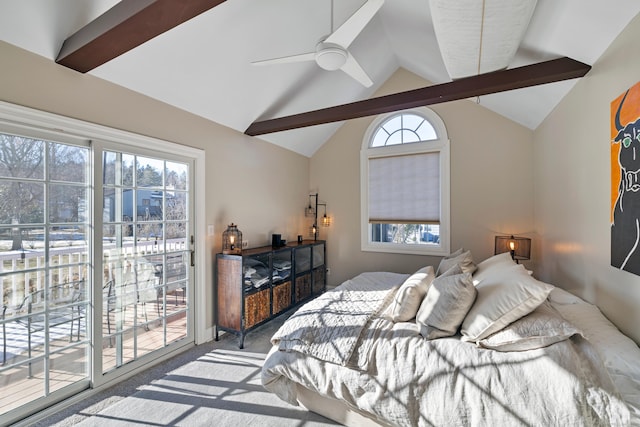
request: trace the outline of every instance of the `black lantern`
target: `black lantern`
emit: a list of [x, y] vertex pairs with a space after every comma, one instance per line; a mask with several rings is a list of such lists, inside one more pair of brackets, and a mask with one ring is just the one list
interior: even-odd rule
[[237, 225], [231, 223], [223, 233], [222, 238], [222, 250], [223, 254], [240, 254], [242, 250], [242, 232], [238, 230]]

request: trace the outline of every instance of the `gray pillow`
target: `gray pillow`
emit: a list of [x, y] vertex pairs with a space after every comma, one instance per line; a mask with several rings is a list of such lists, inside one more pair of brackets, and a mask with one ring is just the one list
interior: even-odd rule
[[[474, 303], [477, 293], [472, 281], [470, 273], [450, 274], [448, 272], [434, 279], [424, 299], [421, 304], [415, 320], [420, 328], [420, 334], [427, 339], [433, 339], [455, 335], [470, 308]], [[453, 269], [460, 268], [454, 265]]]
[[450, 268], [443, 273], [441, 273], [439, 277], [444, 277], [448, 276], [461, 274], [464, 273], [464, 272], [460, 264], [456, 264]]
[[472, 255], [470, 250], [465, 251], [459, 250], [443, 258], [440, 263], [436, 272], [436, 276], [440, 275], [455, 265], [459, 264], [463, 272], [467, 272], [473, 274], [476, 269], [476, 265], [473, 261]]

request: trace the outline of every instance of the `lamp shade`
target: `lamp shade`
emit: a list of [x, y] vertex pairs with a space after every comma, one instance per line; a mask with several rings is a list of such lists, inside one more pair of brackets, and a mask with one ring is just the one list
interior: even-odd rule
[[511, 235], [509, 236], [495, 236], [495, 247], [494, 254], [498, 254], [506, 252], [510, 252], [512, 257], [515, 261], [524, 260], [530, 260], [531, 244], [531, 239], [524, 237], [516, 237]]

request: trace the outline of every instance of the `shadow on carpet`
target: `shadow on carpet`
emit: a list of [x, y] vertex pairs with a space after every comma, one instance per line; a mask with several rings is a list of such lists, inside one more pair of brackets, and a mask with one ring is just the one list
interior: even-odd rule
[[[261, 367], [270, 347], [269, 339], [285, 319], [278, 318], [246, 335], [244, 349], [239, 349], [236, 337], [226, 333], [219, 341], [198, 346], [157, 367], [152, 368], [133, 378], [140, 382], [142, 375], [148, 379], [145, 383], [134, 385], [124, 383], [114, 387], [109, 396], [102, 396], [97, 402], [83, 408], [73, 407], [68, 409], [74, 412], [54, 426], [59, 427], [73, 425], [84, 427], [89, 426], [230, 426], [238, 427], [253, 426], [337, 426], [334, 422], [300, 407], [291, 406], [263, 388], [261, 384]], [[134, 388], [127, 394], [127, 387]]]

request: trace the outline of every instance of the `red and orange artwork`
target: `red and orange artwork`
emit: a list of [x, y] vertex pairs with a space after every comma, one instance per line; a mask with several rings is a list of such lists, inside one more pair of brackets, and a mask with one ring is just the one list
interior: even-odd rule
[[633, 86], [612, 101], [610, 115], [611, 131], [610, 145], [611, 153], [611, 265], [615, 267], [640, 276], [640, 81]]

